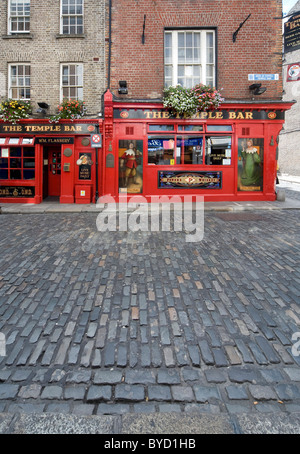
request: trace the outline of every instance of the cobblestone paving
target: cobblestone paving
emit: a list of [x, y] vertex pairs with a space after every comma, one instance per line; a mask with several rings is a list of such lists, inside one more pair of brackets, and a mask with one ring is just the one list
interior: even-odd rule
[[300, 231], [299, 210], [254, 213], [206, 213], [205, 218], [205, 236], [200, 243], [187, 243], [184, 232], [96, 232], [96, 214], [0, 215], [1, 234], [0, 291], [0, 330], [6, 341], [6, 355], [0, 358], [0, 412], [62, 412], [78, 414], [123, 414], [129, 412], [207, 412], [211, 413], [272, 412], [300, 412], [300, 357], [292, 354], [292, 347], [298, 349], [292, 334], [300, 332]]

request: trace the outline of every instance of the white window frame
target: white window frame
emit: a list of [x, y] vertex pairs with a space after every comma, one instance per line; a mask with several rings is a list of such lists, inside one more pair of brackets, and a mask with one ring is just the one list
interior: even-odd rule
[[[28, 97], [23, 97], [19, 96], [20, 92], [20, 90], [25, 89], [23, 90], [29, 89], [31, 95], [31, 68], [30, 64], [26, 63], [12, 63], [10, 64], [9, 65], [9, 84], [8, 97], [12, 99], [19, 100], [17, 99], [31, 100], [30, 96]], [[23, 71], [23, 75], [19, 77], [20, 78], [24, 79], [20, 85], [17, 74], [16, 78], [16, 85], [13, 85], [12, 76], [12, 68], [15, 67], [21, 67], [22, 65], [24, 69]], [[13, 89], [17, 89], [18, 91], [18, 97], [13, 97]], [[29, 70], [29, 75], [25, 75], [25, 67], [29, 67], [30, 71]], [[26, 84], [26, 78], [29, 78], [29, 84]]]
[[[78, 62], [69, 63], [65, 62], [67, 63], [61, 63], [60, 74], [60, 79], [61, 77], [60, 84], [60, 103], [61, 101], [62, 103], [63, 99], [68, 99], [83, 100], [83, 76], [84, 78], [83, 69], [83, 63], [76, 63]], [[71, 66], [75, 66], [77, 67], [75, 77], [81, 77], [81, 81], [82, 83], [70, 83], [73, 81], [69, 79], [71, 79], [72, 75], [70, 75], [70, 68]], [[75, 97], [71, 96], [64, 96], [64, 88], [75, 88], [77, 94]], [[64, 77], [65, 77], [63, 73], [64, 67], [68, 67], [68, 84], [64, 84]], [[78, 90], [81, 90], [82, 96], [79, 95]], [[80, 68], [81, 76], [78, 72], [78, 68]]]
[[[170, 30], [166, 29], [164, 36], [165, 40], [164, 45], [164, 52], [166, 47], [166, 35], [171, 33], [172, 39], [172, 45], [171, 50], [172, 54], [171, 59], [172, 59], [171, 63], [166, 63], [166, 58], [164, 55], [164, 66], [165, 70], [164, 79], [164, 83], [165, 87], [170, 85], [174, 86], [178, 85], [178, 66], [183, 64], [178, 62], [178, 33], [186, 33], [190, 32], [195, 33], [200, 33], [200, 44], [199, 48], [200, 54], [200, 64], [201, 68], [200, 83], [207, 85], [215, 86], [216, 82], [216, 33], [214, 29], [182, 29]], [[207, 34], [212, 32], [213, 36], [213, 63], [207, 63]], [[166, 68], [167, 66], [171, 67], [172, 77], [171, 75], [172, 82], [166, 85]], [[208, 76], [207, 67], [209, 65], [213, 66], [212, 72], [213, 76], [211, 80], [208, 80]], [[192, 63], [191, 64], [187, 64], [184, 66], [192, 66], [196, 63]]]
[[[26, 34], [30, 33], [30, 23], [31, 13], [30, 9], [31, 5], [30, 4], [30, 0], [9, 0], [8, 3], [8, 12], [7, 16], [8, 24], [8, 34], [12, 35], [13, 34]], [[13, 18], [23, 18], [25, 25], [26, 19], [27, 18], [29, 18], [29, 29], [27, 30], [22, 30], [16, 29], [18, 30], [12, 30], [12, 22]], [[13, 1], [17, 3], [22, 3], [25, 7], [25, 3], [29, 3], [29, 14], [25, 14], [24, 6], [23, 9], [23, 14], [18, 16], [16, 13], [16, 15], [12, 15], [12, 3]]]
[[[72, 13], [67, 14], [63, 14], [63, 0], [60, 0], [60, 34], [65, 35], [78, 35], [76, 34], [82, 35], [84, 32], [84, 0], [82, 0], [82, 14]], [[65, 17], [66, 17], [70, 18], [68, 19], [75, 18], [75, 29], [76, 29], [75, 33], [71, 33], [70, 30], [71, 25], [69, 22], [68, 27], [68, 33], [64, 33], [64, 26], [63, 21]], [[78, 17], [82, 17], [82, 25], [80, 25], [82, 28], [82, 32], [78, 33], [77, 30], [78, 25], [77, 24], [77, 19]], [[76, 2], [79, 0], [73, 0]]]

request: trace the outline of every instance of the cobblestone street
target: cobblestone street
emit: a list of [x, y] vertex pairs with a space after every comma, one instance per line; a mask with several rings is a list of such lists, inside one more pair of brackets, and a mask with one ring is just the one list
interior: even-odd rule
[[96, 213], [62, 213], [25, 215], [9, 214], [0, 216], [1, 231], [0, 300], [0, 330], [6, 341], [6, 355], [0, 358], [0, 412], [54, 412], [91, 415], [149, 412], [219, 413], [300, 412], [300, 356], [295, 355], [298, 337], [292, 335], [300, 332], [300, 223], [298, 210], [279, 211], [205, 213], [205, 239], [195, 243], [187, 243], [184, 232], [98, 232], [96, 228]]

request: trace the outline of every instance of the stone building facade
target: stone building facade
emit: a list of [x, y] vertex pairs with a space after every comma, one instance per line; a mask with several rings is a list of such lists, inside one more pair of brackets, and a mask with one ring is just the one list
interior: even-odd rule
[[[298, 77], [293, 80], [288, 80], [288, 70], [292, 64], [296, 64], [300, 65], [300, 49], [298, 49], [293, 51], [284, 53], [283, 66], [283, 85], [284, 91], [283, 100], [295, 100], [296, 102], [290, 110], [286, 112], [286, 119], [284, 127], [281, 132], [279, 143], [279, 161], [278, 159], [280, 173], [295, 176], [300, 176], [300, 104], [300, 81]], [[289, 12], [287, 19], [289, 19], [295, 15], [300, 17], [300, 0], [299, 0]]]
[[97, 118], [101, 107], [101, 97], [105, 89], [105, 0], [77, 0], [73, 2], [66, 0], [51, 2], [44, 0], [9, 0], [0, 2], [0, 99], [15, 97], [12, 89], [26, 90], [36, 113], [38, 101], [47, 103], [50, 107], [47, 111], [47, 115], [55, 113], [58, 105], [62, 99], [64, 86], [64, 95], [71, 95], [76, 91], [80, 98], [85, 101], [87, 109], [87, 117]]

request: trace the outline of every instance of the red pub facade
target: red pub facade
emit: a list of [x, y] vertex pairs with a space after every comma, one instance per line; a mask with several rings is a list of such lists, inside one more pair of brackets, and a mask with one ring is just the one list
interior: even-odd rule
[[[282, 77], [281, 0], [257, 0], [253, 2], [237, 0], [208, 1], [180, 0], [154, 2], [149, 0], [134, 2], [127, 0], [106, 1], [106, 50], [107, 88], [103, 97], [102, 117], [50, 123], [48, 119], [22, 120], [15, 125], [0, 120], [0, 203], [40, 203], [48, 197], [56, 197], [60, 203], [93, 203], [109, 194], [116, 199], [121, 195], [141, 195], [151, 200], [151, 196], [202, 195], [205, 201], [225, 201], [276, 200], [275, 186], [278, 155], [278, 137], [284, 123], [284, 114], [294, 103], [282, 101]], [[225, 101], [215, 110], [200, 111], [192, 117], [171, 114], [162, 104], [163, 87], [179, 84], [189, 88], [199, 83], [220, 87]]]

